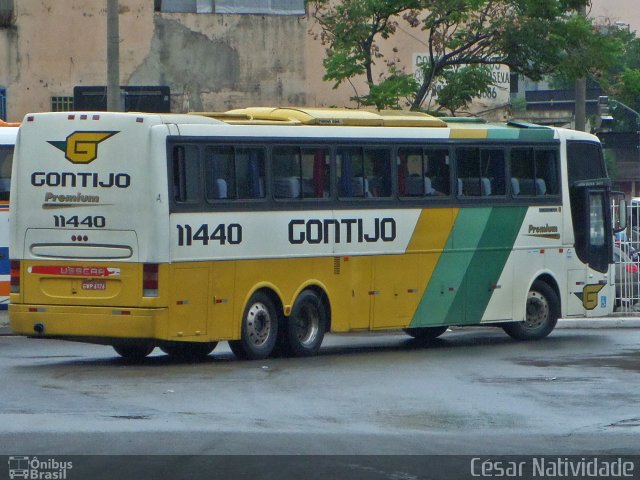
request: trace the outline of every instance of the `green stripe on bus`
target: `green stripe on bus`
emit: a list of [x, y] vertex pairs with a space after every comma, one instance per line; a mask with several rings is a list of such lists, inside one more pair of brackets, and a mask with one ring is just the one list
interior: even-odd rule
[[493, 292], [492, 286], [496, 285], [509, 256], [528, 207], [499, 207], [497, 208], [465, 208], [460, 210], [447, 244], [453, 246], [444, 250], [420, 302], [410, 325], [412, 327], [480, 322]]
[[[465, 292], [460, 292], [462, 297], [459, 301], [466, 301], [465, 323], [475, 324], [480, 322], [494, 292], [499, 280], [510, 254], [527, 211], [527, 207], [493, 208], [484, 232], [467, 270], [463, 283]], [[451, 323], [453, 318], [448, 319]]]
[[450, 313], [464, 315], [464, 303], [455, 302], [475, 249], [483, 234], [492, 209], [488, 208], [462, 208], [459, 212], [446, 245], [452, 246], [443, 251], [417, 309], [410, 326], [415, 327], [444, 324]]

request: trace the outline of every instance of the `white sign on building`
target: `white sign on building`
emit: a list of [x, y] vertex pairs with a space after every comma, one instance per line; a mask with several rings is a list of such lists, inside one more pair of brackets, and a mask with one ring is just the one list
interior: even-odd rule
[[[480, 96], [474, 98], [472, 108], [475, 111], [494, 108], [508, 104], [510, 99], [510, 70], [508, 66], [499, 64], [490, 65], [493, 82]], [[423, 72], [420, 66], [423, 63], [428, 61], [428, 54], [413, 52], [413, 74], [418, 82], [422, 84], [423, 76]], [[431, 90], [425, 100], [425, 106], [431, 106], [438, 103], [438, 92], [444, 87], [445, 83], [440, 80], [431, 86]]]

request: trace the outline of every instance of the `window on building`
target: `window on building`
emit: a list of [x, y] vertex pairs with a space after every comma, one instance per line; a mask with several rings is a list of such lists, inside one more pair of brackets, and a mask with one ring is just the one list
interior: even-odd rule
[[12, 26], [13, 22], [14, 12], [14, 0], [0, 0], [0, 27], [8, 27]]
[[272, 15], [305, 15], [305, 9], [304, 0], [155, 0], [155, 11], [171, 13], [207, 13], [230, 14], [249, 14]]
[[51, 96], [51, 111], [54, 112], [69, 111], [73, 111], [74, 107], [74, 98], [71, 96]]
[[6, 100], [6, 89], [2, 87], [0, 87], [0, 119], [7, 121]]

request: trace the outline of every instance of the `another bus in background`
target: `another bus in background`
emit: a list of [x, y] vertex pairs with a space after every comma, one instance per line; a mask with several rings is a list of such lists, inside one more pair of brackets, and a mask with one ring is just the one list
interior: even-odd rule
[[10, 266], [8, 249], [9, 241], [9, 206], [10, 186], [13, 156], [19, 124], [15, 123], [8, 123], [0, 120], [0, 310], [6, 310], [9, 302], [10, 280]]

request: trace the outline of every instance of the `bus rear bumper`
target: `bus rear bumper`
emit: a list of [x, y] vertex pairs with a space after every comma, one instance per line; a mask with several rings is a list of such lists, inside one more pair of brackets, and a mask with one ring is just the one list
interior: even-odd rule
[[166, 338], [167, 330], [168, 308], [130, 308], [61, 306], [39, 305], [9, 304], [9, 311], [10, 327], [14, 333], [28, 336], [64, 338], [97, 338], [160, 339]]

